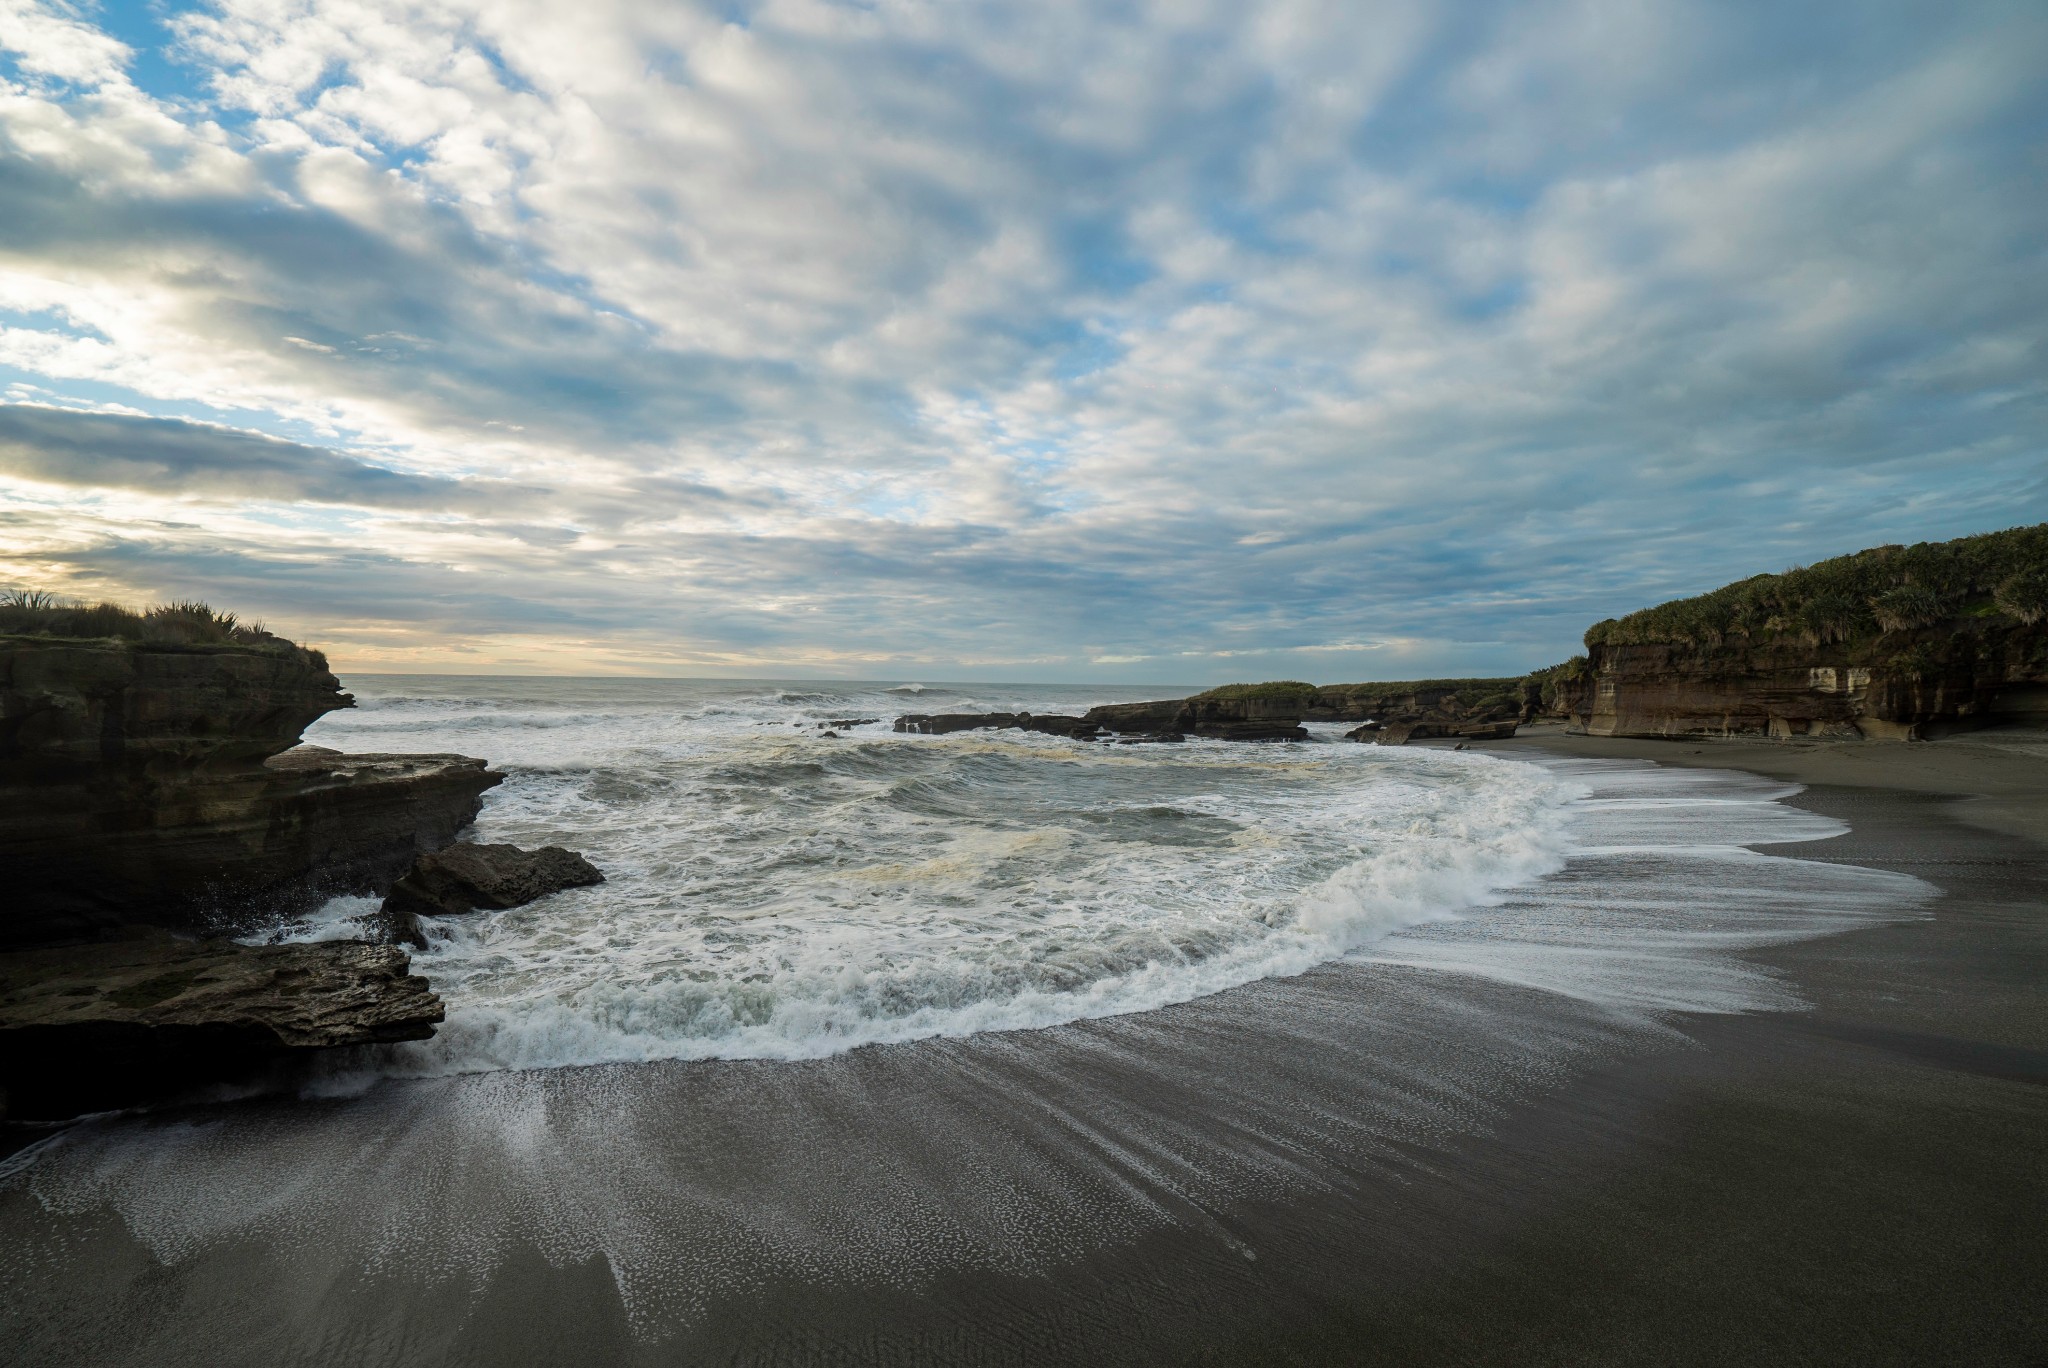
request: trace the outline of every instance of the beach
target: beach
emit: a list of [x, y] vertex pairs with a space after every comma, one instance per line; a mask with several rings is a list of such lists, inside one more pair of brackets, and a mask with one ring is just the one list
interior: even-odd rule
[[1809, 785], [1784, 805], [1849, 825], [1848, 834], [1769, 846], [1768, 879], [1892, 871], [1841, 887], [1909, 890], [1898, 915], [1698, 962], [1740, 961], [1760, 1009], [1645, 1014], [1392, 955], [1265, 979], [1155, 1009], [1044, 1028], [911, 1040], [807, 1060], [687, 1059], [398, 1080], [329, 1096], [260, 1098], [86, 1127], [18, 1160], [0, 1195], [9, 1342], [21, 1362], [740, 1363], [2034, 1363], [2048, 1348], [2038, 1290], [2048, 1278], [2048, 1183], [2039, 1142], [2048, 1113], [2048, 849], [2027, 837], [2048, 805], [2024, 739], [1843, 746], [1603, 741], [1535, 732], [1490, 752], [1631, 762], [1766, 775]]

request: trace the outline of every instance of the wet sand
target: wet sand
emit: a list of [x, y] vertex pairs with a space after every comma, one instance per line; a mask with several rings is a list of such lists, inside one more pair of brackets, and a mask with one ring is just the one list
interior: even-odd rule
[[[1815, 1010], [1683, 1019], [1680, 1034], [1604, 1037], [1600, 1023], [1544, 996], [1501, 988], [1473, 1007], [1436, 1001], [1430, 974], [1382, 974], [1369, 981], [1395, 1022], [1462, 1010], [1491, 1023], [1467, 1043], [1512, 1072], [1515, 1052], [1539, 1036], [1592, 1048], [1494, 1098], [1431, 1098], [1468, 1121], [1422, 1139], [1349, 1141], [1353, 1119], [1424, 1085], [1430, 1040], [1357, 1039], [1337, 1008], [1368, 981], [1342, 966], [1138, 1017], [996, 1039], [924, 1042], [806, 1064], [634, 1065], [539, 1075], [550, 1124], [615, 1135], [622, 1150], [674, 1145], [667, 1181], [701, 1181], [706, 1192], [781, 1188], [817, 1250], [851, 1253], [721, 1288], [668, 1335], [639, 1335], [605, 1259], [541, 1242], [485, 1278], [425, 1283], [402, 1270], [279, 1265], [261, 1241], [223, 1234], [171, 1271], [111, 1212], [84, 1206], [63, 1225], [64, 1258], [0, 1254], [10, 1306], [0, 1360], [45, 1363], [986, 1363], [2041, 1364], [2048, 1348], [2048, 848], [2026, 838], [2045, 807], [2032, 756], [1988, 746], [1819, 748], [1614, 742], [1537, 735], [1489, 749], [1539, 748], [1749, 769], [1815, 784], [1792, 802], [1849, 821], [1850, 835], [1771, 852], [1903, 870], [1943, 889], [1932, 916], [1751, 954], [1787, 975]], [[1028, 1176], [1033, 1200], [980, 1216], [1015, 1255], [1006, 1266], [917, 1247], [950, 1227], [868, 1206], [860, 1223], [836, 1227], [832, 1194], [880, 1181], [898, 1210], [981, 1202]], [[471, 1202], [480, 1224], [497, 1219], [488, 1191], [438, 1187], [426, 1147], [393, 1169], [427, 1203]], [[1311, 1141], [1277, 1143], [1257, 1114], [1274, 1099], [1324, 1113]], [[1164, 1219], [1106, 1240], [1088, 1222], [1130, 1201], [1133, 1185]], [[1295, 1192], [1227, 1181], [1233, 1154], [1253, 1152], [1268, 1169], [1299, 1169]], [[1152, 1120], [1180, 1115], [1200, 1134], [1169, 1137], [1104, 1122], [1105, 1096]], [[1155, 1073], [1143, 1061], [1177, 1051], [1209, 1071], [1213, 1109], [1173, 1090], [1195, 1064]], [[248, 1151], [285, 1148], [310, 1104], [273, 1102], [279, 1126]], [[46, 1218], [17, 1199], [0, 1210], [0, 1236], [11, 1241]], [[392, 1093], [422, 1101], [442, 1087], [487, 1100], [495, 1083], [447, 1080]], [[1359, 1093], [1360, 1055], [1385, 1061], [1384, 1100]], [[162, 1122], [167, 1145], [208, 1133], [204, 1116]], [[1208, 1156], [1204, 1173], [1173, 1170], [1192, 1151]], [[1117, 1154], [1115, 1171], [1076, 1158]], [[460, 1150], [463, 1136], [419, 1139]]]

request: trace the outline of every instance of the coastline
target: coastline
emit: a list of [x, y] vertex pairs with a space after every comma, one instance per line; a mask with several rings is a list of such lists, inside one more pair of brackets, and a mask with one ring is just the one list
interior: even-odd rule
[[[642, 1339], [601, 1251], [539, 1240], [478, 1284], [413, 1282], [397, 1271], [280, 1270], [262, 1244], [221, 1232], [195, 1266], [164, 1268], [130, 1218], [83, 1206], [67, 1231], [104, 1285], [18, 1299], [13, 1341], [82, 1362], [452, 1361], [994, 1363], [1878, 1363], [2039, 1361], [2048, 1339], [2033, 1293], [2048, 1277], [2048, 1185], [2037, 1156], [2048, 1100], [2042, 983], [2048, 982], [2048, 850], [2015, 834], [1962, 822], [1975, 752], [1939, 761], [1961, 778], [1941, 789], [1913, 789], [1886, 768], [1921, 748], [1887, 747], [1864, 770], [1888, 783], [1819, 785], [1789, 801], [1848, 821], [1850, 833], [1770, 853], [1903, 870], [1942, 887], [1933, 916], [1743, 954], [1786, 975], [1814, 1010], [1683, 1018], [1671, 1039], [1623, 1039], [1485, 1114], [1484, 1125], [1375, 1149], [1340, 1164], [1303, 1154], [1304, 1192], [1169, 1203], [1167, 1223], [1070, 1259], [933, 1271], [917, 1262], [918, 1222], [842, 1232], [881, 1272], [873, 1281], [815, 1276], [801, 1268], [705, 1305], [678, 1337]], [[1018, 1036], [917, 1042], [791, 1066], [753, 1062], [613, 1066], [388, 1089], [397, 1106], [453, 1095], [501, 1101], [538, 1141], [595, 1113], [630, 1146], [639, 1110], [667, 1124], [709, 1195], [723, 1176], [808, 1184], [829, 1176], [838, 1142], [818, 1134], [815, 1167], [782, 1173], [799, 1096], [890, 1129], [876, 1147], [901, 1154], [904, 1206], [946, 1201], [957, 1154], [983, 1149], [1085, 1204], [1107, 1153], [1174, 1193], [1174, 1147], [1140, 1129], [1094, 1128], [1090, 1097], [1145, 1103], [1159, 1081], [1126, 1046], [1207, 1053], [1242, 1074], [1307, 1070], [1316, 1060], [1270, 1053], [1254, 1030], [1262, 995], [1359, 992], [1359, 973], [1341, 965], [1173, 1009]], [[1484, 748], [1649, 758], [1755, 772], [1815, 763], [1803, 748], [1536, 736]], [[1485, 998], [1517, 1034], [1581, 1030], [1569, 1006], [1503, 988]], [[1191, 1111], [1184, 1121], [1219, 1160], [1260, 1140]], [[282, 1100], [242, 1104], [280, 1142], [299, 1112], [350, 1105]], [[181, 1308], [173, 1338], [133, 1341], [139, 1298]], [[1315, 1087], [1345, 1073], [1303, 1073], [1298, 1105], [1355, 1109], [1359, 1099]], [[2023, 776], [2004, 766], [1976, 781], [2024, 809]], [[1002, 1140], [1023, 1111], [1039, 1117], [1032, 1151], [1005, 1154]], [[166, 1142], [202, 1142], [208, 1116], [159, 1120]], [[438, 1129], [407, 1144], [460, 1152], [463, 1138]], [[931, 1109], [978, 1126], [924, 1135]], [[1426, 992], [1430, 975], [1406, 974], [1375, 991]], [[442, 1160], [424, 1148], [394, 1161], [404, 1175]], [[8, 1232], [30, 1215], [15, 1192], [0, 1207]], [[16, 1262], [4, 1276], [21, 1293], [34, 1270]]]
[[1739, 770], [1812, 786], [1910, 792], [1950, 801], [1948, 814], [1966, 823], [2048, 847], [2048, 730], [2001, 727], [1964, 732], [1925, 742], [1603, 737], [1567, 734], [1563, 723], [1526, 724], [1511, 740], [1477, 743], [1473, 748], [1512, 759], [1525, 750], [1593, 758], [1646, 759], [1673, 766]]

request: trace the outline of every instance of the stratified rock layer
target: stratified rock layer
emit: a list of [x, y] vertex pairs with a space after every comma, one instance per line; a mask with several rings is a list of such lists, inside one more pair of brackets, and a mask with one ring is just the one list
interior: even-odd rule
[[0, 908], [0, 946], [95, 936], [138, 922], [184, 929], [219, 929], [258, 916], [296, 912], [336, 892], [381, 892], [422, 851], [440, 847], [476, 817], [482, 791], [501, 780], [480, 761], [457, 756], [345, 756], [311, 747], [283, 753], [321, 714], [353, 704], [317, 653], [296, 648], [159, 648], [128, 642], [0, 638], [0, 858], [13, 894]]
[[347, 942], [251, 947], [223, 941], [187, 942], [160, 931], [125, 939], [0, 954], [0, 1114], [11, 1120], [46, 1120], [167, 1098], [203, 1082], [228, 1080], [322, 1049], [429, 1038], [444, 1009], [425, 979], [410, 975], [408, 955], [396, 948]]
[[1106, 731], [1163, 735], [1186, 734], [1233, 741], [1295, 741], [1307, 739], [1307, 731], [1298, 725], [1303, 714], [1299, 699], [1221, 699], [1198, 696], [1184, 699], [1096, 706], [1085, 713], [1084, 720]]
[[1576, 727], [1604, 736], [1757, 736], [1913, 740], [1943, 726], [1966, 727], [2001, 721], [2048, 724], [2048, 625], [2020, 626], [1980, 618], [1826, 647], [1786, 640], [1756, 642], [1738, 635], [1710, 645], [1679, 643], [1594, 645], [1569, 709]]

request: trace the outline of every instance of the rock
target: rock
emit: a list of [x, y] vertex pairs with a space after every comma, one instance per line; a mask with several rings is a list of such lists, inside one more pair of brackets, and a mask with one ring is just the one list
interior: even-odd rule
[[1293, 722], [1281, 720], [1198, 723], [1192, 730], [1198, 735], [1214, 739], [1244, 742], [1291, 742], [1308, 740], [1309, 735], [1306, 729]]
[[1739, 736], [1772, 738], [1916, 740], [1939, 728], [1964, 728], [2002, 720], [2038, 725], [2048, 721], [2048, 624], [2011, 626], [1970, 618], [1826, 647], [1797, 640], [1730, 637], [1709, 648], [1680, 642], [1590, 646], [1587, 679], [1571, 705], [1574, 729], [1601, 736]]
[[0, 954], [0, 1087], [5, 1089], [4, 1114], [9, 1120], [49, 1120], [163, 1099], [203, 1084], [231, 1080], [317, 1050], [429, 1038], [444, 1009], [424, 978], [409, 973], [409, 956], [394, 947], [343, 942], [251, 947], [224, 941], [188, 941], [149, 929], [128, 939]]
[[342, 756], [319, 747], [288, 751], [307, 722], [351, 703], [318, 654], [288, 645], [170, 649], [127, 641], [0, 638], [0, 860], [11, 894], [0, 906], [0, 946], [108, 935], [137, 922], [191, 931], [222, 930], [308, 909], [336, 893], [381, 892], [421, 850], [436, 848], [475, 818], [483, 791], [502, 780], [479, 760], [456, 756]]
[[1556, 681], [1575, 730], [1602, 736], [1713, 736], [1909, 740], [1999, 722], [2048, 724], [2048, 617], [2034, 610], [2024, 585], [2048, 583], [2048, 523], [1939, 543], [1877, 547], [1773, 575], [1754, 576], [1709, 593], [1597, 623], [1586, 633], [1587, 656]]
[[1106, 730], [1121, 733], [1152, 733], [1186, 732], [1192, 725], [1193, 717], [1184, 698], [1149, 702], [1100, 705], [1088, 710], [1083, 720]]
[[833, 719], [817, 724], [821, 727], [827, 727], [835, 729], [848, 729], [860, 726], [873, 724], [883, 720], [879, 718], [848, 718], [846, 719]]
[[555, 845], [528, 852], [512, 845], [462, 842], [418, 856], [409, 870], [393, 885], [384, 903], [385, 914], [446, 916], [464, 914], [480, 909], [502, 909], [520, 906], [565, 889], [602, 883], [605, 876], [580, 854]]
[[1309, 720], [1334, 721], [1369, 721], [1376, 718], [1416, 717], [1451, 722], [1521, 720], [1528, 709], [1523, 678], [1480, 678], [1332, 685], [1318, 687], [1300, 715]]
[[1187, 699], [1104, 705], [1090, 709], [1081, 721], [1117, 734], [1141, 733], [1159, 737], [1192, 735], [1234, 741], [1295, 741], [1307, 739], [1307, 731], [1299, 726], [1298, 695], [1288, 694], [1273, 698], [1241, 698], [1200, 695]]
[[820, 739], [840, 739], [840, 733], [835, 730], [828, 729], [820, 733]]
[[941, 735], [970, 730], [993, 729], [1020, 729], [1081, 740], [1093, 740], [1101, 728], [1086, 719], [1062, 715], [1035, 715], [1028, 713], [959, 713], [961, 714], [907, 715], [895, 719], [894, 730], [901, 733]]
[[1456, 737], [1468, 740], [1498, 740], [1514, 737], [1518, 726], [1515, 721], [1468, 722], [1439, 718], [1410, 717], [1369, 723], [1346, 733], [1346, 739], [1388, 745], [1404, 745], [1413, 740]]

